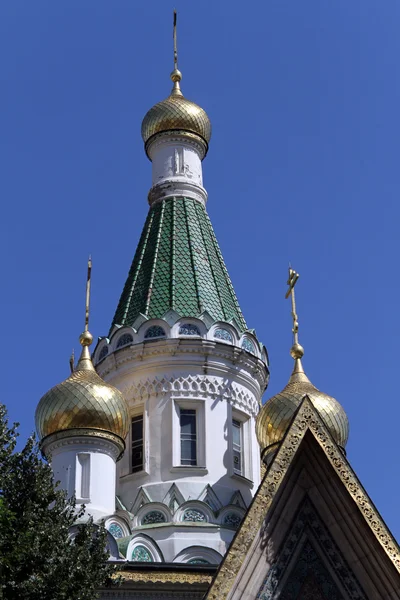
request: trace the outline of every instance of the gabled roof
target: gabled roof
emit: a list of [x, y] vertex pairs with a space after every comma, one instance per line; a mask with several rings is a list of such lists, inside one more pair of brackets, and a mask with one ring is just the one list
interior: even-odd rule
[[162, 318], [170, 308], [185, 317], [197, 317], [206, 311], [216, 321], [227, 321], [236, 320], [242, 330], [246, 330], [246, 324], [240, 308], [209, 218], [205, 208], [200, 202], [189, 198], [173, 197], [152, 205], [149, 212], [112, 324], [122, 326], [132, 326], [139, 314], [143, 314], [148, 318]]
[[[332, 539], [331, 545], [321, 543], [321, 534], [312, 534], [312, 527], [308, 527], [301, 543], [314, 539], [313, 550], [324, 565], [329, 567], [329, 554], [334, 546], [338, 549], [337, 554], [342, 553], [343, 572], [347, 569], [356, 583], [337, 596], [343, 598], [400, 599], [400, 549], [341, 451], [332, 438], [315, 408], [306, 395], [302, 402], [279, 448], [268, 469], [248, 511], [219, 568], [207, 595], [207, 600], [231, 600], [261, 598], [275, 599], [275, 592], [266, 591], [268, 573], [275, 569], [285, 550], [285, 545], [290, 537], [290, 529], [303, 506], [313, 506], [317, 516], [327, 531], [327, 538]], [[343, 589], [332, 562], [330, 575], [338, 590]], [[289, 577], [280, 571], [280, 577]], [[282, 588], [282, 598], [286, 597]], [[313, 585], [309, 582], [303, 585]]]

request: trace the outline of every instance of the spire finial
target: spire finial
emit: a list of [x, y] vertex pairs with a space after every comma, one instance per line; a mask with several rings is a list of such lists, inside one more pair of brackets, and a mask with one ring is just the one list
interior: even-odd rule
[[173, 34], [174, 56], [174, 69], [171, 74], [171, 78], [174, 84], [171, 94], [177, 96], [182, 96], [182, 92], [181, 92], [179, 83], [182, 78], [182, 73], [178, 69], [178, 63], [177, 40], [177, 12], [174, 8], [173, 15]]
[[295, 291], [294, 288], [297, 281], [300, 275], [289, 266], [289, 275], [287, 283], [288, 287], [289, 286], [285, 296], [286, 300], [291, 295], [292, 312], [293, 326], [292, 330], [293, 334], [293, 345], [291, 349], [291, 354], [294, 359], [300, 359], [304, 355], [304, 351], [303, 347], [299, 344], [298, 337], [298, 317], [296, 311]]
[[90, 346], [93, 340], [93, 336], [90, 333], [88, 329], [89, 324], [90, 308], [90, 297], [91, 275], [91, 271], [92, 265], [91, 256], [89, 256], [87, 273], [86, 292], [85, 318], [85, 327], [83, 332], [80, 337], [80, 343], [83, 347]]
[[92, 261], [89, 255], [88, 264], [86, 290], [85, 322], [85, 327], [83, 332], [80, 336], [79, 340], [82, 347], [82, 351], [77, 365], [75, 371], [90, 370], [94, 370], [93, 364], [90, 356], [89, 347], [93, 341], [93, 335], [88, 331], [90, 308], [90, 295], [91, 275]]

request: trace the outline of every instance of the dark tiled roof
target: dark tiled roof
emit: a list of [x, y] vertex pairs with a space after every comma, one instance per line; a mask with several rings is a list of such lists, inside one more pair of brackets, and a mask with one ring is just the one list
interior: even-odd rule
[[210, 220], [204, 206], [198, 201], [188, 198], [170, 198], [153, 205], [150, 209], [112, 324], [131, 326], [141, 312], [149, 318], [160, 318], [170, 309], [175, 310], [179, 315], [196, 317], [206, 310], [215, 320], [229, 321], [234, 318], [240, 327], [247, 328], [218, 245]]

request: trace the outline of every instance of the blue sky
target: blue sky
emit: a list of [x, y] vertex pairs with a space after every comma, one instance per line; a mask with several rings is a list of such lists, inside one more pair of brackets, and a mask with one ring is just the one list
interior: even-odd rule
[[398, 455], [400, 408], [397, 396], [400, 280], [397, 271], [399, 252], [399, 105], [400, 5], [397, 0], [335, 0], [294, 0], [186, 2], [115, 0], [12, 1], [0, 3], [0, 144], [2, 217], [0, 221], [0, 252], [2, 336], [2, 401], [7, 404], [11, 419], [20, 421], [23, 438], [32, 431], [34, 410], [42, 394], [68, 375], [68, 358], [83, 327], [86, 261], [89, 252], [93, 257], [92, 334], [103, 335], [108, 331], [147, 212], [147, 193], [151, 183], [151, 166], [143, 151], [139, 125], [148, 108], [169, 94], [172, 64], [171, 31], [172, 7], [178, 8], [180, 64], [184, 94], [208, 110], [214, 133], [203, 169], [209, 212], [245, 317], [268, 348], [271, 361], [271, 379], [266, 398], [283, 389], [290, 374], [291, 319], [289, 302], [284, 300], [288, 261], [302, 274], [297, 287], [300, 339], [305, 348], [304, 366], [313, 384], [340, 400], [350, 418], [349, 460], [394, 534], [400, 538]]

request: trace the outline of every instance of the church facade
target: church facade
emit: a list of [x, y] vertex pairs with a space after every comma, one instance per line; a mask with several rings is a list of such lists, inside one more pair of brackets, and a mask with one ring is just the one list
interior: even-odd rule
[[294, 342], [291, 351], [295, 367], [283, 392], [261, 404], [269, 380], [268, 351], [244, 319], [206, 209], [207, 193], [203, 185], [202, 162], [209, 149], [212, 127], [205, 111], [182, 94], [175, 41], [175, 61], [170, 95], [150, 109], [141, 124], [145, 151], [152, 165], [152, 184], [148, 194], [149, 212], [109, 332], [98, 341], [92, 355], [88, 351], [93, 339], [88, 329], [88, 299], [86, 327], [81, 337], [82, 353], [69, 378], [43, 395], [35, 415], [43, 452], [51, 461], [56, 480], [99, 522], [104, 522], [109, 534], [110, 559], [122, 566], [123, 585], [101, 592], [101, 598], [182, 598], [286, 600], [400, 600], [400, 551], [344, 455], [348, 434], [348, 418], [338, 401], [315, 388], [303, 371], [303, 348], [299, 343], [294, 288], [298, 275], [291, 269], [288, 282], [292, 305]]

